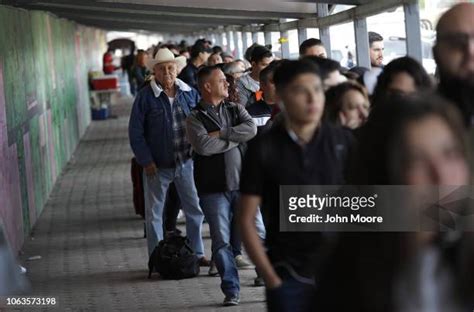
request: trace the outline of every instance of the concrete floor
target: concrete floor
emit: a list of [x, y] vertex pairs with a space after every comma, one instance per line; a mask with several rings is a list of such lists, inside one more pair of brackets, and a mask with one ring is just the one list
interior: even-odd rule
[[[57, 182], [53, 192], [31, 236], [25, 243], [21, 257], [23, 265], [27, 268], [33, 296], [55, 297], [58, 302], [57, 307], [44, 310], [73, 311], [217, 311], [265, 311], [264, 289], [252, 287], [255, 270], [239, 270], [241, 281], [241, 304], [236, 307], [221, 307], [223, 296], [219, 288], [220, 278], [207, 276], [207, 268], [203, 269], [199, 277], [177, 281], [160, 280], [157, 274], [151, 280], [147, 279], [147, 260], [146, 242], [143, 236], [143, 220], [135, 214], [132, 204], [132, 188], [130, 176], [130, 160], [132, 156], [128, 142], [127, 127], [131, 98], [122, 98], [112, 112], [120, 118], [93, 122], [77, 149], [72, 159]], [[210, 257], [210, 241], [206, 225], [203, 235], [205, 239], [206, 253]], [[28, 257], [40, 255], [42, 259], [27, 261]]]

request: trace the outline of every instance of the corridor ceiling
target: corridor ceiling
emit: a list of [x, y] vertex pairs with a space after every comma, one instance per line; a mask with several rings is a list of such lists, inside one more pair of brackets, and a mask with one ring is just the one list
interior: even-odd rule
[[[317, 13], [317, 6], [316, 1], [310, 0], [285, 1], [273, 0], [122, 0], [104, 0], [100, 1], [88, 0], [75, 1], [55, 0], [0, 0], [0, 4], [10, 5], [31, 10], [37, 10], [48, 11], [60, 17], [66, 18], [88, 26], [93, 26], [109, 30], [143, 30], [155, 32], [174, 34], [185, 34], [199, 31], [203, 31], [220, 26], [245, 26], [249, 25], [277, 23], [285, 19], [298, 19], [315, 17]], [[340, 4], [359, 5], [378, 1], [362, 0], [325, 0], [324, 3], [333, 4]]]

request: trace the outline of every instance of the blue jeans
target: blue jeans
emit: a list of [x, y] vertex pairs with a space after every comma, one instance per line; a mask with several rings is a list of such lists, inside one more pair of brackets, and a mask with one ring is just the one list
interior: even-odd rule
[[[240, 234], [238, 228], [238, 224], [237, 220], [234, 220], [233, 222], [231, 234], [231, 244], [233, 252], [233, 253], [235, 257], [242, 254], [242, 242]], [[256, 223], [257, 232], [261, 240], [264, 241], [266, 236], [266, 230], [263, 222], [263, 218], [261, 213], [260, 208], [258, 208], [255, 221]]]
[[212, 258], [215, 263], [221, 278], [221, 289], [226, 296], [231, 296], [238, 295], [240, 291], [240, 285], [238, 273], [230, 241], [235, 206], [237, 205], [239, 193], [236, 191], [202, 194], [200, 197], [201, 206], [209, 226], [212, 243]]
[[163, 240], [163, 211], [168, 188], [171, 182], [174, 182], [178, 194], [181, 201], [183, 211], [186, 218], [186, 234], [190, 241], [191, 246], [198, 257], [204, 256], [204, 248], [201, 233], [204, 216], [199, 204], [199, 200], [194, 182], [193, 171], [193, 160], [188, 160], [184, 164], [171, 168], [158, 169], [157, 175], [152, 178], [148, 177], [144, 174], [145, 213], [148, 252], [150, 256], [159, 241]]
[[315, 285], [301, 280], [291, 274], [284, 268], [279, 267], [274, 269], [282, 280], [282, 285], [273, 289], [266, 289], [267, 307], [268, 311], [275, 312], [302, 312], [313, 311], [316, 309], [313, 305], [314, 301], [315, 289]]

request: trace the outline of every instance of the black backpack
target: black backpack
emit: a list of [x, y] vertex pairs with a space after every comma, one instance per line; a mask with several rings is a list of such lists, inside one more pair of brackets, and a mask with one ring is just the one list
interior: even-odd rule
[[189, 245], [189, 240], [185, 237], [178, 235], [172, 235], [159, 242], [158, 246], [156, 246], [151, 255], [148, 263], [149, 273], [148, 278], [150, 278], [154, 268], [164, 279], [181, 279], [194, 277], [198, 275], [200, 270], [199, 263], [199, 259], [192, 249]]

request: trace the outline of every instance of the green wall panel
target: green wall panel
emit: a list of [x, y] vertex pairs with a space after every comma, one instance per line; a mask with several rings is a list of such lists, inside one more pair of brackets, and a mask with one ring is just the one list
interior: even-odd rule
[[[68, 161], [90, 122], [89, 97], [87, 77], [88, 70], [101, 70], [101, 58], [106, 48], [106, 40], [104, 31], [79, 25], [67, 20], [57, 18], [45, 12], [20, 10], [12, 7], [0, 6], [0, 76], [3, 80], [3, 86], [0, 90], [0, 120], [5, 119], [4, 124], [0, 123], [0, 162], [11, 162], [14, 158], [15, 164], [2, 164], [0, 170], [12, 172], [0, 172], [1, 176], [9, 177], [0, 182], [19, 185], [0, 185], [1, 188], [14, 190], [18, 188], [18, 192], [10, 191], [0, 195], [13, 197], [7, 200], [8, 205], [0, 205], [0, 216], [7, 231], [7, 236], [16, 251], [21, 247], [23, 239], [32, 229], [45, 204], [57, 177]], [[14, 226], [21, 220], [22, 230]]]

